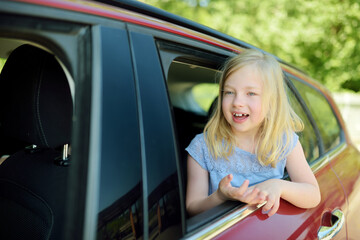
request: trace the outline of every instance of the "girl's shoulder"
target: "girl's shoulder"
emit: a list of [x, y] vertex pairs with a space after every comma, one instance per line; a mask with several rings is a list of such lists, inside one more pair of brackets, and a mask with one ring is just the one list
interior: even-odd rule
[[209, 171], [209, 156], [208, 151], [203, 133], [199, 134], [197, 134], [192, 140], [187, 148], [185, 149], [188, 153], [194, 160], [198, 162], [201, 167], [206, 170]]
[[288, 155], [295, 147], [299, 139], [299, 136], [293, 131], [287, 136], [284, 132], [283, 138], [282, 153], [283, 157]]
[[[290, 148], [294, 148], [297, 143], [298, 139], [299, 141], [299, 136], [295, 133], [297, 132], [292, 131], [289, 135], [289, 138], [291, 139], [288, 139], [290, 147]], [[284, 134], [284, 139], [286, 140], [287, 138], [286, 134]]]
[[198, 134], [194, 137], [190, 143], [190, 145], [206, 145], [205, 137], [204, 133], [199, 133], [201, 134]]

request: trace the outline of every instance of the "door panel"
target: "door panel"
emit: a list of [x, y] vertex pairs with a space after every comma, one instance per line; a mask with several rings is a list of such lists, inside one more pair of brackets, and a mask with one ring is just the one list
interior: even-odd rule
[[[219, 235], [214, 239], [317, 239], [317, 233], [322, 221], [322, 215], [328, 211], [331, 211], [338, 208], [343, 209], [346, 205], [346, 200], [343, 192], [342, 187], [333, 171], [331, 169], [329, 165], [325, 165], [316, 175], [320, 187], [322, 199], [320, 204], [316, 208], [310, 209], [300, 209], [281, 199], [280, 207], [277, 213], [271, 217], [262, 214], [260, 209], [255, 212], [226, 231]], [[346, 238], [346, 228], [345, 224], [339, 233], [338, 233], [334, 239], [341, 239]]]
[[360, 219], [359, 215], [360, 209], [359, 205], [360, 201], [360, 156], [358, 151], [352, 146], [347, 146], [343, 152], [336, 156], [331, 159], [331, 163], [332, 167], [338, 176], [343, 186], [346, 195], [348, 199], [348, 205], [346, 211], [345, 209], [348, 234], [348, 239], [358, 239], [360, 235]]

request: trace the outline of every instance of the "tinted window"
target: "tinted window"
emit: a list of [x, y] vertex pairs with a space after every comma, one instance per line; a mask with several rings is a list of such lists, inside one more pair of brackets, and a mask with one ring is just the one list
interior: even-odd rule
[[318, 158], [319, 156], [319, 149], [318, 140], [315, 133], [314, 129], [306, 113], [300, 103], [296, 98], [293, 92], [292, 91], [288, 91], [289, 100], [292, 107], [298, 116], [300, 117], [304, 124], [304, 130], [301, 132], [297, 133], [299, 136], [299, 141], [301, 142], [307, 161], [310, 162]]
[[300, 93], [305, 102], [309, 109], [319, 129], [320, 134], [323, 142], [325, 152], [329, 151], [330, 149], [339, 144], [340, 140], [340, 128], [331, 107], [323, 95], [319, 92], [313, 88], [299, 81], [292, 79], [292, 81]]
[[148, 233], [144, 233], [144, 238], [154, 239], [156, 238], [167, 239], [171, 232], [171, 238], [176, 239], [181, 236], [181, 212], [179, 190], [180, 192], [176, 160], [176, 153], [170, 107], [167, 94], [164, 76], [162, 71], [159, 57], [153, 36], [136, 32], [130, 32], [130, 36], [134, 57], [134, 67], [136, 70], [136, 80], [138, 87], [139, 104], [141, 109], [141, 124], [144, 144], [142, 153], [146, 158], [146, 166], [143, 165], [144, 177], [144, 197], [148, 201], [143, 203], [147, 211], [144, 217], [145, 227], [148, 226]]
[[135, 239], [143, 236], [143, 213], [141, 160], [139, 124], [137, 113], [137, 109], [134, 78], [133, 77], [130, 53], [127, 35], [125, 31], [109, 28], [102, 28], [102, 42], [101, 46], [102, 52], [102, 116], [102, 148], [100, 180], [98, 227], [98, 239]]

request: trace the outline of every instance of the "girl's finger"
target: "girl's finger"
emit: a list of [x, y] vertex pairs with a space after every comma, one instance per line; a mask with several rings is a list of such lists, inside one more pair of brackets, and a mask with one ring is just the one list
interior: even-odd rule
[[230, 174], [226, 176], [222, 179], [221, 180], [219, 184], [220, 186], [225, 187], [226, 187], [230, 185], [231, 187], [231, 182], [233, 178], [233, 176], [234, 175]]
[[245, 195], [247, 192], [249, 184], [249, 180], [245, 180], [243, 183], [238, 189], [240, 195]]
[[273, 196], [272, 195], [268, 195], [270, 196], [267, 196], [267, 202], [262, 209], [263, 213], [265, 214], [269, 213], [268, 212], [273, 206], [275, 202], [275, 200]]
[[272, 208], [268, 213], [268, 215], [269, 217], [273, 215], [278, 211], [280, 203], [280, 199], [278, 197], [277, 201], [276, 199]]
[[265, 201], [267, 196], [268, 195], [264, 193], [266, 192], [261, 191], [258, 195], [259, 203], [261, 203]]
[[259, 189], [255, 188], [251, 191], [252, 192], [246, 195], [247, 196], [242, 196], [242, 200], [240, 200], [247, 203], [251, 203], [256, 199], [259, 192]]

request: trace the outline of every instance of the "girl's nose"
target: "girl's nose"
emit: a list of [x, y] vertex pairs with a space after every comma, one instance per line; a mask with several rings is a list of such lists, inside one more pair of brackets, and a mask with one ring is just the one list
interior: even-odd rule
[[241, 94], [236, 94], [233, 99], [233, 105], [236, 106], [244, 106], [246, 102], [245, 96], [244, 96]]

